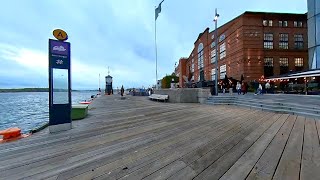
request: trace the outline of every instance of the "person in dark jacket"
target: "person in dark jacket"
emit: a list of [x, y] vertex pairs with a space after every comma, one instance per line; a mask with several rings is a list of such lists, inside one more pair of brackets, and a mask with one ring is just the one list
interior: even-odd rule
[[253, 83], [255, 95], [259, 94], [258, 93], [259, 84], [255, 79]]
[[123, 84], [120, 91], [121, 92], [121, 96], [123, 96], [124, 92]]

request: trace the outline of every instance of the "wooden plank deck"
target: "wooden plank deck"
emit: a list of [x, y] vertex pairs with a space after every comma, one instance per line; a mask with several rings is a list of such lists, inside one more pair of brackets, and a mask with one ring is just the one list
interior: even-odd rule
[[320, 147], [319, 143], [320, 131], [320, 121], [299, 116], [280, 114], [230, 106], [215, 106], [195, 104], [174, 104], [149, 101], [146, 97], [129, 97], [121, 101], [119, 96], [105, 96], [95, 100], [90, 106], [89, 116], [83, 120], [73, 122], [73, 129], [65, 132], [50, 134], [45, 130], [30, 137], [12, 143], [0, 144], [0, 179], [116, 179], [175, 179], [272, 179], [317, 179], [320, 175]]

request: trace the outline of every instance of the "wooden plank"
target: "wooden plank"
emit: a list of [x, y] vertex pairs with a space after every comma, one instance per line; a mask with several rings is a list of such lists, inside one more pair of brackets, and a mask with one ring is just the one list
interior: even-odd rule
[[228, 180], [245, 179], [266, 148], [287, 119], [289, 115], [282, 115], [268, 130], [264, 132], [260, 138], [234, 163], [234, 165], [219, 179], [224, 180]]
[[[140, 113], [144, 115], [142, 116], [148, 116], [149, 113], [154, 113], [152, 112], [157, 111], [159, 116], [161, 115], [165, 115], [167, 113], [175, 113], [179, 111], [185, 111], [185, 110], [184, 106], [179, 106], [179, 105], [176, 107], [170, 107], [172, 106], [165, 107], [161, 107], [161, 109], [153, 108], [154, 109], [149, 109], [149, 107], [144, 107], [145, 111], [142, 110], [144, 109], [138, 108], [133, 108], [136, 109], [140, 109], [140, 111], [132, 110], [134, 111], [126, 113], [122, 112], [118, 112], [113, 116], [112, 114], [108, 113], [103, 113], [103, 114], [100, 118], [103, 118], [103, 121], [105, 121], [105, 117], [108, 116], [107, 126], [111, 124], [110, 119], [114, 119], [114, 123], [118, 123], [120, 119], [124, 121], [122, 122], [129, 121], [128, 117], [130, 118], [135, 116], [132, 116], [132, 113]], [[8, 144], [5, 144], [6, 148], [3, 148], [3, 150], [11, 150], [10, 146], [15, 149], [17, 148], [18, 143], [20, 148], [22, 144], [24, 144], [29, 145], [35, 142], [35, 138], [36, 139], [40, 141], [44, 140], [55, 139], [63, 137], [67, 134], [68, 135], [76, 136], [79, 135], [83, 135], [78, 133], [79, 132], [78, 128], [76, 131], [73, 129], [67, 132], [63, 132], [56, 134], [48, 134], [43, 137], [42, 136], [34, 137], [38, 135], [37, 134], [28, 138], [22, 140], [24, 141], [19, 141]], [[96, 130], [100, 128], [100, 129], [104, 129], [105, 127], [103, 122], [99, 123], [99, 128], [97, 128], [96, 123], [93, 128]], [[88, 118], [80, 122], [83, 124], [90, 119], [89, 123], [90, 122], [92, 121], [92, 118]], [[89, 129], [87, 126], [85, 127], [87, 131], [90, 130], [90, 126]], [[99, 117], [95, 116], [94, 119], [98, 118], [99, 119]]]
[[[216, 159], [222, 155], [218, 155], [222, 153], [227, 149], [226, 145], [230, 145], [234, 139], [236, 139], [240, 136], [244, 137], [246, 133], [248, 134], [253, 130], [260, 125], [261, 122], [268, 119], [271, 113], [267, 113], [259, 111], [262, 113], [257, 113], [253, 116], [249, 115], [249, 117], [254, 119], [255, 121], [256, 122], [250, 124], [246, 123], [239, 125], [235, 125], [239, 128], [231, 129], [224, 134], [223, 135], [212, 142], [205, 146], [203, 146], [197, 150], [193, 152], [188, 154], [182, 158], [183, 161], [194, 170], [198, 170], [197, 174], [203, 169], [208, 166], [208, 163], [212, 160]], [[181, 170], [172, 176], [171, 178], [182, 176], [185, 170]], [[264, 117], [260, 115], [264, 113]]]
[[[105, 133], [105, 132], [109, 133], [119, 129], [119, 127], [118, 125], [116, 128], [112, 126], [111, 125], [109, 129], [106, 127], [103, 131], [99, 131], [95, 130], [94, 133], [88, 134], [88, 133], [81, 136], [78, 136], [70, 138], [69, 137], [67, 141], [64, 141], [64, 143], [68, 142], [71, 144], [73, 144], [77, 142], [78, 141], [84, 143], [86, 143], [85, 140], [92, 141], [90, 140], [96, 138], [95, 135], [96, 134], [100, 135]], [[41, 148], [42, 145], [38, 145], [37, 147], [28, 147], [33, 149], [32, 150], [26, 149], [24, 149], [26, 148], [19, 150], [23, 152], [23, 154], [20, 153], [19, 155], [17, 151], [17, 149], [12, 156], [16, 157], [17, 156], [21, 157], [24, 153], [25, 155], [29, 155], [32, 151], [37, 151], [46, 149], [50, 150], [51, 149], [50, 145], [46, 144], [45, 148]], [[127, 131], [131, 128], [130, 127], [128, 123], [124, 123], [124, 124], [123, 128], [121, 125], [120, 128], [121, 128]], [[188, 113], [190, 117], [190, 113], [182, 112], [182, 114], [180, 116], [182, 119], [184, 115], [186, 118], [188, 115]], [[155, 120], [153, 120], [152, 123], [146, 123], [146, 120], [143, 124], [143, 126], [153, 124], [155, 123]], [[3, 154], [6, 156], [1, 159], [2, 161], [0, 162], [4, 162], [5, 158], [9, 159], [8, 155], [9, 156], [8, 154]], [[57, 150], [58, 149], [55, 149], [55, 153]], [[62, 142], [57, 142], [58, 144]], [[149, 119], [151, 118], [147, 118], [145, 119]], [[79, 134], [83, 134], [82, 132]], [[159, 120], [157, 119], [156, 119], [157, 121]], [[164, 118], [166, 117], [165, 115]], [[65, 146], [67, 145], [66, 143]]]
[[[117, 129], [113, 128], [116, 126], [120, 128], [121, 128], [121, 125], [126, 126], [124, 127], [126, 130], [128, 125], [137, 123], [144, 122], [144, 124], [149, 121], [155, 121], [160, 119], [164, 117], [170, 117], [174, 114], [178, 116], [181, 115], [187, 114], [191, 115], [192, 113], [185, 110], [187, 109], [179, 109], [179, 110], [167, 112], [160, 114], [157, 115], [159, 116], [152, 116], [155, 118], [150, 119], [150, 117], [137, 117], [132, 118], [131, 114], [127, 114], [126, 117], [122, 118], [117, 118], [117, 120], [113, 122], [115, 123], [108, 122], [105, 127], [103, 123], [100, 123], [98, 128], [95, 124], [94, 131], [92, 128], [88, 128], [84, 131], [75, 130], [73, 129], [67, 132], [63, 132], [58, 134], [54, 134], [50, 135], [50, 139], [54, 139], [55, 141], [53, 142], [57, 142], [61, 140], [65, 140], [66, 138], [66, 134], [68, 135], [67, 139], [69, 139], [69, 141], [73, 143], [75, 140], [77, 138], [83, 142], [86, 138], [90, 138], [95, 135], [98, 135], [104, 132], [110, 132], [110, 129], [117, 130]], [[42, 147], [42, 149], [46, 148], [50, 149], [50, 146], [55, 144], [53, 143], [47, 143], [48, 139], [48, 134], [44, 139], [47, 140], [41, 143], [37, 143], [35, 147], [30, 143], [32, 145], [26, 145], [30, 148], [26, 150], [26, 146], [19, 146], [17, 147], [5, 149], [6, 150], [1, 151], [1, 153], [9, 152], [13, 150], [15, 150], [15, 152], [14, 156], [21, 155], [16, 153], [22, 152], [23, 153], [29, 153], [33, 150], [37, 150], [38, 152]], [[3, 162], [3, 158], [5, 158], [9, 157], [9, 154], [4, 154], [4, 156], [0, 157]], [[37, 139], [40, 141], [43, 139]], [[39, 142], [35, 140], [34, 140], [32, 141]], [[63, 139], [58, 139], [59, 137]]]
[[320, 120], [318, 119], [316, 119], [316, 126], [318, 134], [319, 140], [319, 146], [320, 144]]
[[[167, 157], [163, 158], [163, 160], [157, 161], [154, 164], [148, 165], [148, 167], [143, 168], [138, 171], [137, 171], [132, 174], [130, 174], [129, 178], [123, 178], [126, 179], [140, 179], [144, 177], [144, 176], [148, 176], [150, 173], [154, 173], [155, 171], [155, 175], [160, 174], [158, 173], [162, 171], [160, 171], [161, 166], [165, 166], [167, 165]], [[190, 154], [187, 152], [196, 152], [192, 149], [188, 148], [187, 151], [184, 149], [179, 151], [180, 157], [179, 156], [174, 159], [171, 158], [171, 161], [174, 162], [176, 158], [184, 161], [186, 160], [182, 157], [186, 156], [184, 154]], [[221, 139], [224, 139], [224, 136], [221, 136]], [[262, 113], [266, 116], [267, 117], [266, 113]], [[159, 165], [160, 162], [162, 162], [162, 165], [161, 164]], [[255, 117], [258, 119], [260, 118]], [[211, 137], [214, 138], [215, 140], [215, 137]], [[214, 133], [217, 134], [217, 133], [218, 132]], [[221, 135], [217, 136], [220, 137], [220, 136]], [[175, 169], [177, 169], [176, 167]], [[179, 172], [181, 172], [180, 170]], [[262, 119], [263, 121], [263, 118]]]
[[[260, 113], [255, 113], [255, 115], [250, 115], [245, 119], [249, 120], [243, 123], [239, 124], [235, 124], [234, 128], [231, 129], [227, 131], [216, 139], [215, 139], [211, 141], [207, 144], [198, 148], [198, 149], [182, 157], [182, 161], [189, 165], [189, 164], [194, 163], [198, 160], [202, 158], [203, 156], [210, 155], [214, 150], [219, 148], [224, 142], [229, 140], [231, 138], [236, 136], [242, 132], [240, 131], [249, 131], [260, 124], [260, 120], [264, 121], [264, 118], [268, 118], [271, 113], [267, 113], [259, 111], [258, 112]], [[173, 177], [180, 176], [181, 176], [184, 170], [180, 171], [173, 175]], [[206, 163], [202, 164], [203, 165]]]
[[[179, 142], [179, 138], [177, 137], [184, 138], [188, 138], [188, 136], [192, 135], [192, 134], [197, 132], [196, 130], [201, 128], [205, 131], [205, 126], [209, 124], [207, 123], [201, 123], [200, 118], [199, 120], [200, 126], [193, 125], [194, 129], [193, 127], [189, 132], [188, 130], [183, 128], [184, 130], [183, 134], [176, 133], [172, 135], [170, 139], [165, 139], [165, 141], [161, 141], [156, 143], [150, 143], [146, 146], [150, 149], [157, 150], [162, 147], [161, 146], [165, 145], [169, 145], [173, 143], [177, 143]], [[68, 171], [61, 173], [61, 177], [71, 177], [81, 173], [87, 172], [91, 174], [90, 169], [94, 169], [94, 174], [99, 173], [100, 169], [98, 167], [111, 161], [108, 160], [113, 160], [109, 158], [105, 160], [102, 159], [97, 162], [93, 162], [84, 167], [80, 167], [68, 170]], [[143, 148], [134, 151], [139, 153], [128, 153], [129, 157], [127, 157], [117, 156], [117, 159], [125, 158], [123, 159], [127, 161], [132, 161], [134, 160], [133, 156], [139, 155], [144, 152], [149, 153]], [[202, 119], [208, 119], [208, 117], [206, 117]], [[210, 121], [206, 121], [209, 122], [210, 124]], [[157, 147], [152, 147], [155, 146]]]
[[283, 151], [288, 139], [291, 132], [294, 124], [296, 120], [297, 116], [293, 115], [290, 115], [288, 119], [267, 148], [259, 160], [252, 169], [250, 173], [247, 178], [248, 180], [261, 179], [272, 179], [274, 173], [276, 169], [278, 163]]
[[[185, 136], [187, 136], [185, 137], [192, 136], [188, 139], [190, 139], [189, 143], [192, 143], [193, 140], [197, 140], [195, 138], [198, 136], [204, 138], [206, 138], [206, 131], [207, 131], [209, 132], [211, 127], [209, 126], [212, 126], [217, 129], [218, 127], [219, 129], [220, 125], [215, 123], [211, 124], [213, 125], [206, 125], [201, 129], [197, 129], [199, 130], [195, 132], [194, 131], [195, 135], [193, 135], [187, 132], [180, 135]], [[88, 178], [90, 178], [87, 176], [93, 176], [95, 173], [96, 177], [99, 173], [110, 172], [110, 174], [107, 174], [107, 175], [109, 179], [109, 175], [112, 175], [111, 176], [116, 173], [115, 170], [110, 169], [110, 168], [115, 165], [109, 164], [96, 168], [95, 167], [94, 173], [89, 172], [91, 171], [86, 172], [89, 174], [82, 174], [78, 177], [75, 177], [75, 179], [80, 178], [82, 179], [83, 177]], [[126, 164], [125, 162], [126, 159], [122, 159], [125, 161], [123, 162], [122, 163], [118, 162], [121, 164], [125, 164], [127, 165], [124, 165], [130, 169], [128, 170], [132, 170], [132, 168], [134, 168], [138, 167], [139, 164], [136, 164], [137, 162], [134, 163], [137, 165], [134, 165]], [[156, 148], [161, 151], [152, 154], [152, 156], [158, 158], [164, 155], [159, 154], [159, 153], [168, 148], [161, 150], [161, 147]], [[183, 141], [179, 141], [179, 143], [173, 146], [169, 147], [169, 149], [173, 149], [182, 145], [183, 145], [184, 142]], [[220, 122], [225, 123], [225, 121], [224, 120], [228, 117], [221, 117], [219, 121]], [[137, 157], [133, 158], [134, 157], [130, 156], [130, 160], [134, 161]], [[148, 153], [139, 151], [140, 155], [142, 153], [146, 155], [148, 155]], [[120, 169], [116, 171], [118, 171], [119, 172], [124, 172]], [[199, 120], [196, 120], [195, 118], [195, 122], [199, 122], [200, 124]], [[178, 138], [174, 138], [173, 141], [176, 141], [177, 139]], [[211, 129], [212, 132], [215, 129]], [[210, 128], [207, 130], [206, 129], [206, 128]], [[209, 119], [209, 121], [213, 121], [211, 120]], [[188, 144], [188, 141], [184, 141], [187, 142]], [[203, 135], [203, 136], [201, 135], [202, 133]], [[141, 161], [144, 162], [146, 161]]]
[[[64, 165], [64, 167], [72, 168], [74, 166], [70, 166]], [[58, 167], [59, 167], [59, 163], [58, 165], [56, 162], [53, 164], [57, 164], [55, 166]], [[51, 167], [52, 169], [52, 165], [48, 164], [48, 167]], [[91, 159], [89, 160], [93, 162], [94, 160], [95, 159]], [[62, 171], [64, 169], [61, 169], [61, 166], [59, 171]], [[46, 168], [42, 167], [42, 170]], [[55, 173], [53, 171], [50, 173]], [[95, 157], [96, 160], [98, 157]], [[26, 168], [31, 168], [29, 167], [28, 167]], [[191, 116], [191, 118], [192, 118], [192, 117]], [[63, 162], [63, 161], [62, 160], [62, 162]], [[83, 162], [82, 161], [82, 163], [83, 163]], [[53, 166], [53, 167], [54, 167], [54, 166]]]
[[[150, 169], [150, 163], [153, 162], [151, 163], [158, 161], [159, 158], [164, 157], [171, 155], [170, 150], [168, 153], [164, 154], [158, 154], [160, 153], [153, 154], [150, 158], [149, 156], [144, 160], [142, 159], [138, 161], [131, 165], [130, 164], [126, 166], [131, 167], [128, 169], [132, 172], [134, 169], [139, 170], [135, 173], [138, 173], [138, 171], [143, 170], [147, 165]], [[176, 147], [172, 147], [172, 151], [173, 150], [181, 152], [182, 149], [183, 150], [187, 150], [191, 149], [191, 147], [187, 148], [188, 147], [183, 147], [176, 149]], [[214, 135], [212, 136], [207, 137], [208, 134], [200, 138], [203, 140], [206, 139], [210, 140], [210, 138], [214, 138]], [[211, 133], [219, 133], [215, 130], [214, 130], [215, 128], [219, 128], [219, 126], [212, 126], [213, 129], [212, 130]], [[196, 139], [195, 143], [201, 142], [201, 143], [203, 142]], [[188, 142], [186, 142], [193, 146], [192, 141]], [[109, 178], [109, 175], [108, 177], [104, 176], [102, 176], [102, 180], [104, 178]], [[227, 127], [229, 125], [225, 124], [223, 126]], [[119, 173], [119, 175], [116, 174], [117, 177], [121, 177]], [[113, 174], [116, 172], [112, 171]], [[230, 122], [229, 120], [225, 122]], [[117, 171], [119, 172], [118, 169]], [[240, 115], [239, 113], [238, 115]], [[195, 121], [197, 121], [196, 119]], [[224, 127], [220, 127], [222, 128]], [[200, 132], [202, 132], [201, 130]], [[179, 150], [180, 148], [181, 150]], [[157, 169], [156, 167], [155, 169]], [[121, 174], [121, 171], [120, 172]]]
[[[13, 157], [18, 157], [21, 159], [17, 159], [17, 163], [18, 163], [25, 160], [26, 159], [22, 159], [25, 155], [29, 158], [35, 160], [34, 158], [38, 157], [39, 153], [34, 154], [37, 156], [33, 157], [30, 157], [30, 155], [33, 151], [42, 153], [42, 152], [47, 154], [54, 155], [54, 153], [65, 152], [71, 149], [67, 146], [69, 145], [73, 145], [73, 146], [78, 143], [81, 144], [85, 144], [90, 145], [93, 140], [97, 138], [96, 135], [98, 132], [99, 138], [105, 138], [102, 136], [105, 136], [109, 134], [112, 134], [112, 132], [119, 133], [118, 131], [123, 129], [125, 133], [130, 133], [130, 131], [136, 131], [136, 128], [132, 128], [129, 124], [125, 124], [121, 126], [106, 128], [106, 129], [102, 131], [94, 131], [94, 133], [84, 135], [70, 138], [67, 138], [64, 142], [63, 140], [64, 146], [57, 148], [55, 148], [51, 147], [57, 144], [61, 144], [61, 140], [59, 143], [58, 141], [54, 144], [47, 145], [43, 147], [40, 147], [43, 145], [39, 145], [35, 147], [32, 147], [32, 150], [30, 150], [31, 147], [26, 148], [13, 151], [12, 149], [11, 152], [7, 153], [3, 153], [4, 157], [1, 159], [0, 166], [3, 162], [4, 165], [7, 164], [6, 159], [12, 160], [10, 159]], [[152, 121], [152, 123], [144, 123], [138, 127], [143, 129], [143, 125], [147, 128], [149, 126], [156, 126], [158, 119], [157, 121]], [[189, 113], [185, 113], [183, 114], [185, 115], [181, 114], [181, 118], [188, 117]], [[160, 119], [158, 123], [163, 123]], [[117, 136], [119, 139], [118, 135], [114, 134], [113, 136]], [[171, 124], [174, 124], [174, 121], [172, 121]], [[164, 118], [166, 117], [165, 115]], [[110, 140], [110, 135], [109, 138]], [[23, 153], [18, 153], [21, 152]]]
[[[70, 159], [66, 157], [70, 157], [70, 156], [67, 152], [63, 155], [59, 156], [54, 159], [44, 159], [46, 160], [40, 162], [36, 162], [36, 164], [28, 164], [28, 166], [22, 167], [21, 167], [19, 171], [23, 170], [21, 168], [31, 169], [30, 168], [34, 169], [38, 166], [43, 172], [46, 168], [46, 166], [51, 169], [54, 167], [60, 167], [58, 159], [59, 160], [60, 158], [61, 163], [65, 163], [64, 167], [72, 168], [74, 166], [67, 165], [66, 163], [68, 159], [70, 165], [70, 162], [77, 162], [78, 160], [74, 158]], [[109, 146], [95, 150], [94, 149], [82, 155], [84, 155], [89, 157], [93, 157], [91, 154], [94, 153], [94, 157], [95, 158], [90, 158], [86, 161], [93, 161], [100, 158], [99, 152], [105, 153], [100, 155], [104, 156], [108, 155], [108, 153], [114, 152], [114, 150], [112, 151], [110, 150], [115, 149], [116, 151], [120, 151], [122, 146], [119, 142], [113, 149], [112, 146]], [[137, 142], [140, 143], [144, 144], [146, 142], [150, 142], [154, 139], [145, 135], [144, 137], [137, 137], [139, 138], [133, 141], [134, 143], [135, 141], [138, 146]], [[154, 131], [150, 133], [151, 135], [158, 138], [162, 136], [156, 135]], [[10, 171], [4, 171], [3, 175], [10, 174]], [[143, 131], [149, 131], [148, 129], [144, 128], [140, 129]], [[161, 131], [159, 132], [165, 135], [167, 131]], [[130, 133], [125, 133], [123, 134], [130, 137]], [[81, 163], [85, 162], [83, 158], [81, 158]], [[152, 126], [154, 127], [149, 127], [155, 129], [156, 127], [157, 126]], [[126, 146], [126, 148], [132, 147], [131, 148], [134, 146]], [[16, 176], [20, 174], [18, 174], [13, 174], [13, 176]], [[170, 128], [166, 130], [168, 131], [172, 130]], [[52, 163], [49, 163], [54, 161], [56, 163], [50, 164]], [[211, 115], [206, 115], [207, 117]], [[133, 133], [137, 133], [139, 132], [135, 132]], [[127, 141], [127, 142], [131, 143], [128, 141]], [[145, 140], [143, 141], [140, 140]], [[104, 152], [109, 152], [107, 153]], [[34, 172], [29, 172], [32, 173]]]
[[182, 168], [186, 167], [186, 164], [182, 161], [175, 161], [168, 166], [166, 166], [155, 173], [145, 177], [142, 179], [149, 180], [163, 180], [168, 178], [174, 173], [177, 171], [181, 170]]
[[302, 157], [301, 167], [300, 178], [302, 180], [306, 180], [313, 179], [317, 177], [320, 178], [320, 154], [319, 139], [316, 127], [316, 122], [312, 119], [306, 119], [305, 126], [304, 139]]
[[200, 174], [194, 179], [219, 179], [241, 156], [266, 130], [275, 122], [279, 119], [280, 115], [276, 114], [270, 118], [269, 120], [264, 122], [247, 136], [243, 139], [240, 137], [241, 142], [237, 141], [227, 146], [229, 146], [229, 148], [221, 148], [220, 152], [221, 151], [223, 150], [223, 152], [219, 158], [216, 161], [208, 160], [211, 161], [209, 166], [204, 169], [200, 169]]
[[178, 174], [173, 175], [175, 176], [171, 176], [166, 179], [171, 180], [192, 180], [197, 174], [191, 167], [187, 166], [178, 172], [180, 173]]
[[299, 179], [300, 166], [303, 141], [304, 128], [305, 118], [300, 116], [298, 116], [298, 117], [293, 128], [292, 133], [291, 133], [287, 144], [284, 151], [277, 168], [274, 176], [273, 179], [286, 180], [292, 180]]

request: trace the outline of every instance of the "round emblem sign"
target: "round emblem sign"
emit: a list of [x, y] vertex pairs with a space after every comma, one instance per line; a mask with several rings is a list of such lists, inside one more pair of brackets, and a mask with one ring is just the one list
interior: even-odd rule
[[68, 37], [67, 33], [63, 30], [59, 29], [55, 29], [53, 32], [53, 36], [57, 39], [61, 41], [64, 41], [68, 39]]

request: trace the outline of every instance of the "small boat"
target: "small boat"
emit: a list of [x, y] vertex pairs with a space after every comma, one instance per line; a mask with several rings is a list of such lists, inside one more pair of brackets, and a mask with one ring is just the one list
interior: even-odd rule
[[80, 102], [80, 104], [91, 104], [91, 102], [89, 101], [83, 101], [85, 102]]

